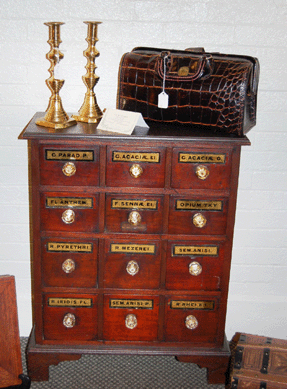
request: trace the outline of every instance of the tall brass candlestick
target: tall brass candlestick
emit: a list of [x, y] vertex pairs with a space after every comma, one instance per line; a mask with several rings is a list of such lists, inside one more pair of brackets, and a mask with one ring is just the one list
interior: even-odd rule
[[44, 117], [40, 118], [36, 121], [36, 124], [42, 126], [56, 129], [60, 129], [69, 127], [76, 124], [76, 121], [74, 119], [70, 119], [66, 113], [63, 108], [61, 99], [59, 95], [59, 92], [62, 87], [64, 83], [64, 80], [55, 78], [55, 66], [59, 64], [60, 60], [62, 60], [64, 56], [60, 51], [59, 48], [60, 43], [62, 42], [60, 38], [60, 26], [65, 23], [59, 22], [43, 23], [49, 27], [49, 40], [47, 41], [50, 45], [50, 51], [46, 54], [46, 58], [50, 61], [51, 64], [49, 69], [50, 77], [46, 81], [46, 83], [51, 92], [51, 95], [46, 113]]
[[97, 67], [95, 64], [95, 58], [99, 56], [99, 51], [95, 47], [96, 42], [98, 41], [97, 34], [97, 26], [102, 22], [90, 21], [86, 21], [88, 28], [86, 41], [88, 42], [88, 47], [83, 53], [87, 60], [87, 64], [85, 67], [87, 71], [85, 75], [82, 78], [84, 83], [87, 88], [87, 91], [85, 95], [84, 101], [78, 113], [73, 115], [73, 118], [78, 121], [90, 123], [97, 123], [101, 118], [103, 114], [97, 103], [95, 94], [93, 90], [99, 79], [100, 78], [93, 73]]

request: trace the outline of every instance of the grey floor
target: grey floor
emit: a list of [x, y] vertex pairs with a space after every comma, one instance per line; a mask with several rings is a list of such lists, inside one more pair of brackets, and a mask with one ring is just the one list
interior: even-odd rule
[[[121, 389], [190, 389], [224, 389], [224, 385], [207, 385], [206, 368], [200, 369], [197, 365], [177, 362], [174, 357], [156, 356], [135, 356], [103, 355], [85, 355], [76, 361], [62, 362], [55, 366], [50, 366], [50, 374], [49, 381], [36, 382], [32, 382], [31, 389]], [[25, 372], [27, 375], [24, 350], [27, 342], [27, 338], [21, 338], [22, 358]]]

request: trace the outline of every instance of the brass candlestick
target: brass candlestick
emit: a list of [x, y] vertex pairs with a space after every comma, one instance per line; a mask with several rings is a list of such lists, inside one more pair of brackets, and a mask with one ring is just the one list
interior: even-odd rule
[[61, 99], [59, 95], [59, 92], [62, 87], [64, 83], [64, 80], [55, 78], [55, 66], [59, 64], [60, 60], [62, 60], [64, 56], [60, 51], [59, 48], [60, 43], [62, 42], [60, 38], [60, 26], [65, 23], [59, 22], [43, 23], [49, 27], [49, 40], [47, 41], [50, 45], [51, 49], [46, 55], [46, 57], [51, 63], [49, 70], [50, 76], [46, 81], [46, 83], [51, 92], [51, 95], [46, 113], [44, 117], [40, 118], [36, 121], [36, 124], [42, 126], [56, 129], [60, 129], [69, 127], [76, 124], [76, 121], [74, 119], [70, 119], [66, 113], [63, 108]]
[[90, 123], [97, 123], [101, 118], [103, 114], [97, 103], [95, 94], [93, 90], [99, 79], [100, 78], [93, 73], [97, 67], [95, 64], [95, 58], [99, 56], [99, 52], [95, 47], [96, 42], [98, 41], [97, 34], [97, 26], [102, 22], [90, 21], [86, 21], [88, 28], [86, 41], [88, 42], [88, 47], [83, 53], [87, 60], [87, 64], [85, 67], [87, 71], [85, 75], [82, 78], [84, 83], [87, 88], [87, 91], [85, 95], [84, 102], [81, 107], [78, 113], [72, 116], [78, 121]]

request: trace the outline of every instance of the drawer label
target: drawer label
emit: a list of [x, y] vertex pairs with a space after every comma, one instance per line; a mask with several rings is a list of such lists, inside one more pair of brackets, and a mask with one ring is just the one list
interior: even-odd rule
[[170, 307], [173, 309], [188, 309], [207, 310], [213, 310], [214, 308], [214, 301], [196, 301], [176, 300], [172, 300], [170, 303]]
[[94, 153], [93, 151], [89, 151], [67, 150], [46, 150], [46, 160], [66, 160], [87, 161], [93, 161], [94, 159]]
[[221, 211], [223, 208], [223, 202], [221, 201], [214, 201], [194, 200], [177, 200], [176, 203], [176, 210], [206, 210]]
[[93, 208], [93, 199], [91, 198], [82, 198], [62, 197], [64, 198], [58, 197], [47, 197], [46, 200], [46, 207], [57, 208], [67, 207], [80, 208]]
[[153, 309], [153, 300], [149, 300], [129, 299], [110, 299], [110, 308], [127, 308], [146, 309]]
[[213, 256], [217, 256], [218, 254], [218, 247], [216, 246], [188, 246], [177, 245], [173, 246], [173, 251], [172, 256], [180, 255], [184, 255]]
[[155, 252], [155, 245], [153, 244], [111, 244], [111, 248], [110, 249], [112, 253], [129, 253], [134, 254], [132, 253], [143, 254], [154, 254]]
[[54, 307], [92, 307], [92, 299], [90, 298], [60, 298], [54, 297], [56, 298], [49, 298], [48, 301], [48, 305]]
[[155, 153], [149, 152], [120, 152], [114, 151], [112, 155], [112, 161], [115, 162], [144, 162], [155, 163], [159, 163], [160, 159], [160, 153], [158, 152], [153, 152]]
[[47, 251], [50, 252], [79, 252], [92, 253], [93, 249], [93, 244], [89, 243], [74, 243], [52, 242], [48, 242], [47, 247]]
[[125, 200], [112, 199], [112, 202], [111, 207], [114, 209], [131, 209], [131, 208], [152, 210], [156, 210], [158, 205], [158, 201], [156, 200], [135, 200], [123, 199]]
[[226, 159], [226, 158], [225, 154], [214, 154], [196, 153], [198, 154], [192, 153], [179, 153], [179, 162], [182, 163], [209, 163], [224, 164]]

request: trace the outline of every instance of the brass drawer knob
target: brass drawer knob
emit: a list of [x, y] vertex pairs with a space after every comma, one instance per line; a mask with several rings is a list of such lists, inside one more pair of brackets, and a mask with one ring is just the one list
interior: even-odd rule
[[204, 180], [209, 176], [209, 171], [207, 167], [202, 165], [198, 165], [200, 166], [197, 166], [196, 170], [196, 174], [199, 179]]
[[128, 314], [125, 319], [125, 326], [129, 329], [134, 329], [137, 325], [137, 319], [135, 315], [133, 314]]
[[126, 270], [128, 274], [132, 276], [136, 275], [139, 271], [139, 266], [137, 262], [133, 260], [132, 260], [130, 261], [129, 261], [126, 267]]
[[76, 172], [76, 167], [74, 163], [72, 162], [68, 162], [66, 163], [65, 163], [62, 169], [63, 174], [66, 176], [71, 176], [75, 174]]
[[62, 270], [66, 273], [68, 274], [73, 272], [75, 269], [75, 264], [74, 260], [70, 259], [66, 259], [62, 264]]
[[195, 329], [198, 325], [198, 322], [195, 316], [191, 315], [190, 315], [186, 317], [185, 322], [186, 327], [191, 330]]
[[69, 313], [65, 315], [63, 319], [63, 325], [67, 328], [72, 328], [74, 327], [76, 323], [76, 319], [75, 315], [74, 315], [70, 313]]
[[202, 228], [206, 225], [207, 221], [205, 217], [205, 216], [200, 213], [196, 213], [193, 217], [193, 224], [198, 228]]
[[128, 221], [131, 225], [136, 226], [140, 224], [141, 222], [141, 216], [138, 211], [133, 211], [129, 213]]
[[198, 262], [194, 261], [189, 264], [189, 273], [193, 276], [198, 276], [202, 271], [202, 267]]
[[141, 176], [143, 172], [143, 171], [142, 167], [138, 164], [134, 164], [130, 167], [129, 171], [130, 175], [134, 178], [137, 178]]
[[62, 214], [62, 221], [66, 224], [70, 224], [74, 222], [75, 220], [75, 212], [73, 210], [69, 209], [65, 210]]

